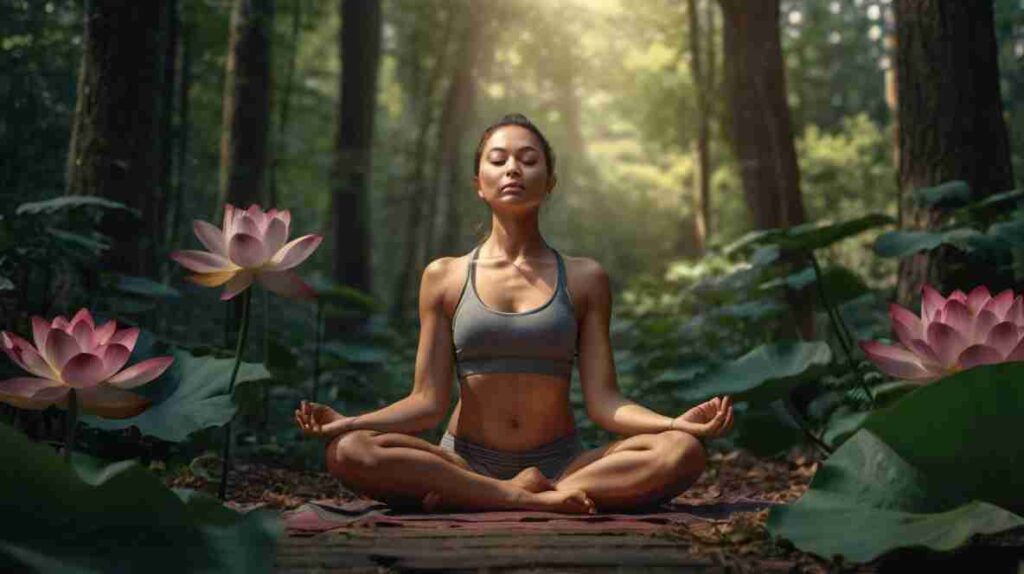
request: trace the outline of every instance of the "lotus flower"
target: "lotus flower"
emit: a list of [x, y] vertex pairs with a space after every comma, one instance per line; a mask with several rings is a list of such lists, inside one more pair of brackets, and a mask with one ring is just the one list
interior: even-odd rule
[[5, 331], [0, 333], [3, 350], [17, 365], [34, 376], [0, 381], [0, 400], [22, 408], [38, 410], [54, 404], [66, 409], [68, 392], [75, 388], [80, 410], [109, 418], [126, 418], [137, 415], [149, 407], [149, 400], [127, 390], [148, 383], [163, 373], [174, 360], [169, 356], [147, 359], [123, 370], [140, 334], [137, 328], [118, 329], [114, 320], [97, 327], [88, 310], [80, 309], [70, 321], [61, 316], [49, 322], [39, 317], [32, 317], [34, 345], [17, 335]]
[[920, 318], [897, 304], [890, 304], [891, 326], [900, 343], [889, 345], [873, 341], [863, 341], [859, 344], [868, 357], [882, 372], [901, 379], [928, 382], [958, 371], [980, 365], [1024, 360], [1024, 301], [1010, 290], [1006, 290], [993, 297], [985, 286], [978, 286], [967, 295], [958, 290], [945, 299], [934, 289], [927, 285], [923, 289]]
[[322, 236], [317, 234], [305, 235], [287, 243], [291, 217], [289, 210], [280, 211], [273, 209], [265, 212], [256, 204], [245, 210], [229, 205], [225, 206], [222, 230], [202, 220], [194, 220], [194, 233], [209, 251], [188, 250], [174, 252], [170, 256], [183, 266], [196, 273], [189, 278], [200, 285], [212, 287], [226, 285], [220, 299], [227, 300], [246, 290], [256, 279], [270, 291], [292, 298], [313, 298], [316, 293], [291, 270], [309, 257], [322, 241]]

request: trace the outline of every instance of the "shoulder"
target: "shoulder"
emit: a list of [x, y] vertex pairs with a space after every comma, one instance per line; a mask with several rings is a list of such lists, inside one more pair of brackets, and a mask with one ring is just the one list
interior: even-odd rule
[[420, 292], [421, 304], [426, 304], [432, 306], [440, 306], [447, 310], [453, 309], [457, 302], [467, 275], [467, 267], [469, 259], [469, 255], [436, 258], [425, 267], [422, 275]]
[[582, 303], [588, 308], [595, 306], [610, 306], [610, 279], [608, 274], [600, 263], [591, 257], [575, 257], [563, 255], [566, 269], [568, 285], [575, 301]]

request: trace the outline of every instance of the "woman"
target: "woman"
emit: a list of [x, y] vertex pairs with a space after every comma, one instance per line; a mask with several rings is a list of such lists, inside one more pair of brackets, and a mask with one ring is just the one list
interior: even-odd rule
[[[730, 398], [709, 400], [674, 418], [658, 414], [624, 398], [618, 390], [609, 338], [610, 296], [608, 276], [596, 261], [584, 257], [563, 257], [547, 245], [539, 232], [538, 212], [555, 187], [554, 156], [546, 139], [527, 118], [514, 113], [485, 130], [475, 156], [474, 181], [478, 195], [492, 210], [492, 229], [488, 238], [468, 255], [435, 259], [423, 272], [419, 305], [421, 328], [411, 395], [374, 412], [349, 417], [322, 405], [303, 402], [294, 415], [304, 434], [328, 439], [327, 469], [354, 490], [395, 505], [451, 510], [526, 509], [573, 513], [631, 509], [668, 500], [688, 488], [704, 470], [705, 454], [700, 439], [719, 437], [732, 429], [733, 413]], [[601, 427], [627, 437], [584, 453], [577, 435], [569, 399], [571, 369], [576, 356], [587, 414]], [[411, 435], [441, 423], [449, 405], [453, 366], [459, 374], [460, 398], [439, 446]]]

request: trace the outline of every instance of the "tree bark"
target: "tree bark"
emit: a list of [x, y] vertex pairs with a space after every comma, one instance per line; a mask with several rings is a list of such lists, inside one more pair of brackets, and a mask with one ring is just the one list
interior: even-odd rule
[[269, 205], [278, 207], [279, 199], [277, 177], [278, 169], [283, 157], [287, 155], [287, 129], [297, 61], [298, 47], [301, 34], [302, 10], [302, 4], [304, 0], [293, 0], [291, 39], [288, 49], [288, 63], [278, 110], [277, 135], [275, 139], [274, 154], [269, 167], [270, 178], [269, 193]]
[[[943, 223], [945, 215], [941, 210], [921, 208], [911, 200], [911, 190], [953, 180], [964, 180], [969, 184], [975, 200], [1013, 188], [1013, 179], [1008, 140], [999, 88], [999, 72], [991, 0], [964, 2], [953, 0], [903, 0], [895, 3], [900, 198], [903, 229], [931, 229]], [[897, 296], [901, 304], [910, 305], [927, 281], [943, 292], [973, 287], [982, 278], [990, 288], [1000, 289], [1012, 285], [1012, 277], [968, 258], [947, 246], [930, 253], [921, 253], [900, 261]]]
[[710, 95], [714, 89], [711, 72], [714, 66], [713, 55], [709, 50], [713, 44], [701, 40], [714, 35], [713, 24], [709, 17], [702, 27], [697, 0], [687, 0], [687, 7], [689, 26], [689, 48], [691, 56], [691, 75], [696, 95], [697, 137], [694, 143], [697, 161], [694, 199], [693, 236], [695, 240], [694, 251], [698, 254], [703, 254], [710, 230], [710, 132], [711, 100]]
[[165, 169], [163, 147], [166, 143], [164, 115], [169, 113], [165, 87], [165, 66], [170, 38], [168, 1], [134, 3], [112, 0], [91, 0], [85, 4], [84, 47], [78, 82], [78, 93], [67, 164], [67, 194], [102, 196], [138, 210], [140, 218], [131, 217], [124, 212], [109, 212], [100, 227], [114, 241], [103, 262], [104, 268], [130, 274], [151, 274], [154, 270], [155, 253], [160, 243], [164, 192], [160, 189]]
[[263, 202], [270, 107], [270, 36], [273, 14], [273, 0], [235, 0], [231, 18], [229, 48], [223, 104], [221, 141], [220, 190], [221, 203], [228, 203], [242, 207]]
[[332, 230], [334, 235], [333, 272], [335, 281], [369, 292], [371, 288], [371, 261], [369, 227], [369, 188], [373, 123], [377, 85], [381, 30], [381, 13], [379, 0], [340, 0], [339, 5], [342, 15], [342, 22], [339, 46], [343, 63], [338, 114], [339, 127], [337, 131], [333, 165], [332, 216]]
[[[725, 85], [730, 107], [731, 139], [739, 161], [744, 194], [756, 229], [787, 227], [806, 222], [799, 182], [799, 176], [788, 104], [779, 30], [779, 0], [748, 2], [737, 0], [720, 0], [724, 21]], [[814, 337], [814, 322], [812, 293], [809, 288], [799, 292], [787, 292], [787, 298], [793, 311], [799, 333], [806, 340]], [[799, 253], [793, 255], [792, 263], [801, 264]]]

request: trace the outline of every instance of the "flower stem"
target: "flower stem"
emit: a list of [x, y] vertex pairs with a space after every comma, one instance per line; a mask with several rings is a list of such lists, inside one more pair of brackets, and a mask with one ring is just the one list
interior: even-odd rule
[[805, 435], [820, 449], [829, 457], [833, 452], [833, 449], [820, 438], [812, 432], [808, 422], [800, 412], [798, 408], [793, 404], [791, 400], [787, 398], [783, 402], [787, 410]]
[[70, 465], [71, 459], [71, 452], [73, 448], [77, 421], [78, 408], [77, 393], [73, 387], [69, 392], [66, 421], [64, 449], [64, 458], [66, 463]]
[[320, 357], [322, 342], [322, 326], [323, 304], [319, 297], [316, 304], [315, 344], [314, 363], [312, 398], [313, 402], [318, 402], [318, 398], [320, 371]]
[[[250, 304], [252, 288], [244, 290], [243, 297], [243, 307], [240, 320], [240, 324], [235, 356], [235, 361], [229, 382], [228, 393], [229, 400], [233, 397], [233, 389], [242, 360], [244, 349], [249, 327]], [[221, 481], [219, 487], [219, 496], [220, 500], [225, 500], [228, 474], [230, 463], [231, 419], [225, 426], [225, 432], [223, 449]]]
[[851, 371], [858, 374], [858, 378], [872, 405], [874, 405], [874, 397], [870, 389], [860, 376], [853, 360], [851, 351], [852, 343], [852, 337], [841, 317], [838, 308], [831, 305], [823, 285], [821, 270], [816, 258], [813, 253], [808, 254], [815, 273], [817, 289], [823, 305], [829, 317], [829, 322], [846, 358], [847, 366]]

